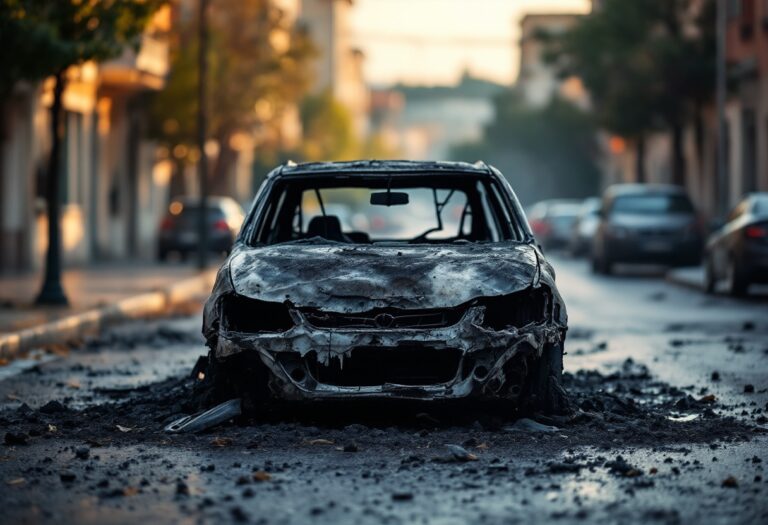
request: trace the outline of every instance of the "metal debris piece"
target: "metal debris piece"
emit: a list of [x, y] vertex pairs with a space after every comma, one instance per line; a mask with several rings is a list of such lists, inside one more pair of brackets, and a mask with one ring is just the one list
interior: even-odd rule
[[201, 431], [218, 425], [234, 417], [239, 416], [242, 412], [240, 397], [220, 404], [206, 411], [190, 416], [186, 416], [174, 421], [165, 427], [165, 432], [176, 433], [192, 433]]
[[558, 431], [560, 428], [553, 426], [545, 425], [528, 418], [521, 418], [512, 425], [505, 427], [503, 431], [512, 432], [516, 431], [529, 432], [544, 432], [549, 433]]

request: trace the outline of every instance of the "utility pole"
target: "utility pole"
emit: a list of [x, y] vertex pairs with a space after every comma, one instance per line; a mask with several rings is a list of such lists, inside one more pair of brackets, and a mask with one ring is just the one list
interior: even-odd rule
[[202, 270], [207, 267], [208, 249], [208, 212], [207, 208], [208, 192], [208, 161], [205, 148], [207, 133], [207, 86], [207, 53], [208, 41], [207, 12], [208, 0], [199, 0], [199, 23], [198, 84], [198, 112], [197, 116], [199, 160], [198, 168], [199, 174], [198, 255], [198, 267]]
[[726, 215], [729, 202], [728, 171], [728, 147], [727, 126], [725, 114], [727, 97], [726, 40], [728, 12], [728, 0], [717, 0], [717, 71], [716, 92], [718, 125], [717, 142], [716, 199], [717, 213], [722, 216]]

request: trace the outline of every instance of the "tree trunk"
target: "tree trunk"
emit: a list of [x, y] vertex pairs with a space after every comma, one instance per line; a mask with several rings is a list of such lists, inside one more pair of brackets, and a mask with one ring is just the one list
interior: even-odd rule
[[184, 161], [174, 157], [174, 164], [169, 187], [168, 198], [168, 205], [177, 198], [187, 194], [185, 173], [184, 172], [185, 168]]
[[672, 181], [674, 185], [684, 186], [686, 181], [686, 160], [684, 154], [684, 132], [683, 127], [679, 122], [675, 122], [672, 127]]
[[236, 153], [229, 145], [231, 134], [225, 133], [218, 137], [219, 149], [212, 175], [211, 182], [213, 193], [220, 195], [229, 195], [233, 186], [231, 179], [231, 168], [232, 164], [235, 159]]
[[636, 182], [641, 183], [645, 183], [647, 179], [646, 174], [645, 151], [645, 137], [646, 136], [642, 135], [638, 137], [636, 145]]
[[65, 84], [65, 69], [56, 73], [51, 110], [51, 122], [52, 142], [46, 181], [46, 195], [48, 218], [48, 244], [45, 263], [45, 274], [42, 288], [36, 300], [37, 305], [67, 305], [68, 301], [61, 283], [61, 226], [60, 222], [61, 204], [60, 200], [61, 166], [61, 146], [64, 139], [64, 124], [62, 112], [62, 101]]

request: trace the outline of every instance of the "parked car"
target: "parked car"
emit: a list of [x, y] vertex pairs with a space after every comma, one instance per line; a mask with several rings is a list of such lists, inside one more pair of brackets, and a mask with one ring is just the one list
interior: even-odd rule
[[590, 254], [594, 238], [600, 219], [600, 211], [602, 203], [601, 199], [597, 197], [593, 197], [584, 200], [582, 204], [578, 215], [574, 224], [570, 241], [570, 251], [572, 255], [576, 257]]
[[[555, 284], [553, 269], [538, 249], [515, 194], [499, 171], [484, 164], [390, 161], [290, 164], [275, 169], [262, 185], [230, 256], [225, 260], [204, 310], [203, 333], [210, 352], [202, 370], [200, 386], [210, 399], [222, 401], [240, 396], [256, 407], [272, 399], [387, 398], [445, 400], [471, 397], [503, 399], [549, 411], [561, 410], [566, 402], [560, 383], [567, 318], [565, 306]], [[327, 213], [343, 203], [355, 215], [369, 218], [352, 221], [356, 230], [347, 230], [337, 216]]]
[[768, 193], [755, 193], [749, 195], [736, 205], [727, 218], [727, 222], [711, 234], [707, 242], [705, 260], [706, 291], [710, 293], [715, 291], [720, 281], [725, 281], [729, 292], [734, 295], [745, 295], [751, 283], [768, 283]]
[[677, 186], [657, 184], [620, 184], [609, 187], [605, 192], [600, 213], [600, 219], [595, 236], [592, 253], [593, 270], [598, 273], [610, 274], [615, 263], [647, 263], [682, 266], [698, 264], [701, 259], [703, 236], [700, 220], [689, 197], [683, 189]]
[[537, 240], [545, 249], [569, 247], [573, 233], [573, 227], [581, 210], [581, 203], [577, 200], [554, 199], [539, 202], [532, 207], [529, 214], [530, 225]]
[[[161, 222], [158, 240], [158, 260], [165, 261], [171, 252], [177, 252], [182, 259], [186, 259], [190, 253], [194, 253], [198, 250], [199, 240], [199, 230], [200, 208], [198, 199], [185, 198], [174, 201], [170, 205], [166, 215]], [[228, 197], [211, 197], [207, 199], [208, 244], [210, 251], [220, 253], [229, 253], [244, 219], [244, 214], [242, 209], [236, 201]]]

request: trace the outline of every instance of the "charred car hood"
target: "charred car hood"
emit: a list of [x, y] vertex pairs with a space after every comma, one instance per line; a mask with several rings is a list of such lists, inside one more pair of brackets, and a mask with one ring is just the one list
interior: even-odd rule
[[508, 243], [475, 245], [409, 246], [373, 246], [289, 243], [278, 245], [242, 249], [233, 254], [229, 265], [234, 292], [246, 297], [273, 302], [287, 302], [300, 307], [309, 307], [344, 313], [367, 311], [376, 308], [390, 307], [412, 309], [453, 307], [478, 297], [509, 294], [539, 283], [540, 268], [535, 248], [526, 244]]

